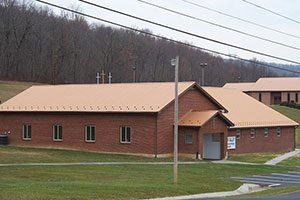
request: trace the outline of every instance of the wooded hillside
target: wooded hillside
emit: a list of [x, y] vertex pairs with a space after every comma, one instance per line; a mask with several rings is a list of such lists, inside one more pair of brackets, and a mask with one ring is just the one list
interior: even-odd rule
[[49, 9], [37, 7], [33, 4], [21, 5], [18, 1], [6, 0], [0, 0], [0, 79], [49, 83], [52, 83], [54, 61], [56, 64], [56, 71], [57, 83], [94, 83], [96, 74], [103, 69], [106, 73], [111, 72], [113, 76], [113, 82], [132, 82], [132, 66], [136, 67], [137, 82], [148, 81], [174, 81], [174, 70], [169, 63], [176, 55], [180, 55], [180, 81], [194, 80], [199, 81], [201, 76], [200, 63], [209, 63], [204, 76], [206, 85], [221, 86], [226, 82], [249, 81], [255, 81], [262, 76], [277, 76], [275, 72], [255, 65], [233, 60], [225, 60], [220, 57], [184, 46], [161, 40], [136, 32], [104, 26], [100, 24], [89, 24], [84, 18], [67, 12], [57, 16]]

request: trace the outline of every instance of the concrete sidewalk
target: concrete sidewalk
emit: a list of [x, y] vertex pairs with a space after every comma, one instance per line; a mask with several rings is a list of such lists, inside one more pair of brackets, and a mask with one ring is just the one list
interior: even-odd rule
[[232, 196], [236, 196], [246, 194], [263, 191], [268, 189], [268, 187], [262, 187], [258, 185], [252, 184], [244, 184], [234, 191], [224, 192], [208, 193], [192, 195], [180, 196], [171, 197], [159, 198], [149, 199], [152, 200], [182, 200], [193, 199], [212, 198], [225, 197]]
[[[17, 166], [66, 166], [81, 165], [85, 166], [86, 165], [168, 165], [175, 164], [172, 162], [83, 162], [81, 163], [28, 163], [4, 164], [0, 164], [0, 167]], [[178, 164], [202, 164], [206, 162], [204, 162], [178, 162]]]
[[271, 160], [266, 162], [265, 165], [275, 165], [284, 160], [294, 156], [300, 153], [300, 149], [296, 149], [296, 150], [285, 154], [281, 156], [279, 156]]

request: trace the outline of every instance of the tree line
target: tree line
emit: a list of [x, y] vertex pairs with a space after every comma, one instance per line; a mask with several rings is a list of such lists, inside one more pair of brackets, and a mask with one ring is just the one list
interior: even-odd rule
[[[95, 75], [103, 69], [107, 76], [110, 71], [113, 77], [111, 82], [133, 82], [133, 67], [136, 67], [136, 82], [161, 81], [174, 81], [174, 69], [170, 64], [170, 60], [176, 56], [180, 55], [179, 81], [200, 81], [201, 75], [200, 62], [209, 64], [205, 70], [205, 85], [221, 86], [228, 82], [237, 82], [254, 81], [263, 76], [278, 76], [278, 73], [254, 63], [250, 64], [232, 59], [227, 59], [189, 47], [164, 40], [157, 39], [148, 35], [119, 28], [114, 28], [100, 24], [91, 24], [83, 17], [73, 14], [63, 12], [58, 16], [51, 9], [38, 7], [31, 3], [24, 4], [16, 0], [0, 0], [0, 79], [22, 81], [28, 81], [52, 84], [55, 79], [57, 84], [74, 83], [95, 83]], [[105, 76], [105, 82], [109, 82]]]

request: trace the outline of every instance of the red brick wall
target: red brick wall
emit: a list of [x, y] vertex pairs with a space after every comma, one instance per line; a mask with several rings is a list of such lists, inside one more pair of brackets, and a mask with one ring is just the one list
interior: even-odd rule
[[[79, 114], [47, 113], [0, 113], [0, 133], [10, 130], [9, 143], [13, 145], [42, 147], [53, 148], [64, 148], [88, 151], [111, 152], [134, 153], [151, 154], [155, 154], [155, 134], [156, 114], [95, 114], [83, 113]], [[120, 144], [120, 125], [132, 126], [132, 137], [131, 144]], [[85, 125], [96, 125], [96, 143], [89, 143], [85, 142]], [[61, 124], [63, 127], [63, 142], [53, 142], [52, 127], [55, 124]], [[26, 141], [22, 140], [22, 124], [32, 124], [32, 137], [31, 141]]]
[[[179, 127], [178, 142], [178, 151], [179, 153], [188, 154], [195, 154], [196, 156], [196, 152], [199, 152], [198, 148], [197, 150], [197, 146], [198, 132], [199, 128], [195, 127], [196, 128], [188, 127]], [[192, 144], [185, 144], [185, 141], [184, 134], [192, 134], [193, 139]]]
[[259, 93], [261, 93], [261, 102], [265, 104], [266, 105], [271, 105], [271, 92], [249, 92], [248, 94], [254, 98], [259, 101]]
[[[162, 112], [158, 114], [158, 122], [157, 126], [158, 134], [158, 154], [166, 154], [173, 152], [174, 129], [173, 131], [174, 119], [174, 103], [170, 103]], [[188, 91], [183, 95], [179, 99], [179, 119], [183, 115], [188, 111], [192, 109], [197, 110], [214, 110], [219, 109], [209, 100], [197, 89], [193, 89]]]
[[[264, 137], [264, 128], [255, 128], [255, 138], [251, 138], [250, 135], [251, 129], [241, 129], [241, 138], [236, 140], [236, 150], [229, 150], [228, 149], [229, 153], [235, 154], [250, 153], [273, 152], [283, 152], [293, 150], [295, 147], [295, 131], [294, 127], [281, 127], [281, 136], [277, 136], [277, 128], [269, 128], [269, 133], [268, 137]], [[228, 136], [236, 136], [236, 129], [232, 129], [228, 131]]]

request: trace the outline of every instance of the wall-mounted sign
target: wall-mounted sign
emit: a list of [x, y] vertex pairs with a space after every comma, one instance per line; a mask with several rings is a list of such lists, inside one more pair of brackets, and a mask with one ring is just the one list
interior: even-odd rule
[[235, 149], [236, 147], [236, 137], [234, 136], [232, 137], [228, 137], [227, 140], [227, 149]]

